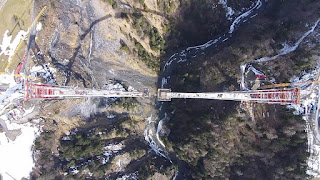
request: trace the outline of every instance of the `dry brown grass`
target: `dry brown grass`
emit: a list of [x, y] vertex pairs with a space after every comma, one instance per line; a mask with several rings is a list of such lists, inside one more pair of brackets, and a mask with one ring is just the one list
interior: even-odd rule
[[[32, 10], [33, 0], [8, 0], [6, 4], [4, 5], [0, 11], [0, 43], [2, 43], [3, 37], [4, 34], [6, 30], [9, 30], [9, 35], [12, 35], [12, 40], [13, 40], [19, 31], [22, 30], [27, 31], [29, 27], [31, 24]], [[26, 42], [23, 42], [14, 59], [14, 61], [10, 67], [9, 70], [14, 70], [17, 65], [20, 61], [21, 58], [23, 57], [26, 46]], [[0, 56], [0, 60], [4, 60], [5, 61], [0, 61], [0, 72], [3, 72], [8, 63], [8, 56]], [[12, 20], [15, 16], [17, 20]]]

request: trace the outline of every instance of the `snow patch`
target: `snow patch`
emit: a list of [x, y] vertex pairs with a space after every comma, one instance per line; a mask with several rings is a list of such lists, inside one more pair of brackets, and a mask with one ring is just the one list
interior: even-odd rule
[[15, 83], [13, 72], [12, 74], [0, 74], [0, 84], [8, 84], [9, 86], [9, 88], [14, 86], [16, 85], [16, 81]]
[[64, 141], [70, 141], [71, 140], [69, 136], [64, 136], [64, 138], [63, 136], [61, 140]]
[[102, 163], [103, 165], [107, 163], [109, 161], [110, 157], [111, 157], [115, 154], [116, 154], [122, 150], [124, 146], [122, 143], [118, 143], [120, 144], [110, 144], [105, 147], [104, 146], [105, 152], [103, 153], [104, 157], [102, 159]]
[[55, 84], [55, 79], [54, 79], [56, 75], [56, 69], [52, 67], [50, 63], [47, 63], [40, 66], [33, 66], [30, 70], [31, 75], [29, 76], [36, 77], [41, 77], [45, 80], [47, 84]]
[[127, 174], [129, 175], [124, 175], [120, 178], [115, 179], [118, 180], [138, 180], [138, 171], [134, 172], [136, 173]]
[[237, 25], [238, 26], [240, 24], [241, 20], [242, 20], [251, 14], [255, 9], [259, 9], [262, 5], [262, 1], [260, 0], [258, 0], [256, 4], [250, 9], [236, 18], [231, 25], [229, 29], [229, 34], [232, 34], [234, 31]]
[[[154, 125], [155, 120], [154, 122], [152, 119], [152, 114], [151, 116], [147, 118], [147, 127], [144, 132], [144, 135], [145, 139], [154, 152], [155, 152], [159, 155], [163, 157], [167, 158], [166, 153], [162, 148], [157, 145], [159, 145], [163, 146], [163, 144], [159, 138], [158, 134], [156, 131], [154, 134], [153, 129], [153, 128], [149, 126]], [[154, 137], [155, 135], [155, 139]]]
[[116, 115], [112, 114], [111, 114], [107, 115], [108, 120], [109, 119], [112, 119], [116, 117]]
[[35, 107], [36, 106], [34, 106], [30, 108], [25, 110], [24, 115], [23, 113], [23, 117], [27, 116], [28, 114], [32, 113]]
[[42, 27], [42, 23], [40, 22], [38, 22], [36, 26], [36, 31], [39, 31], [37, 32], [41, 31]]
[[13, 124], [8, 124], [10, 128], [14, 127], [21, 130], [21, 135], [17, 137], [14, 141], [9, 140], [4, 133], [0, 133], [0, 158], [2, 163], [0, 163], [0, 173], [4, 179], [12, 179], [11, 176], [17, 179], [28, 178], [31, 171], [34, 166], [34, 162], [32, 156], [32, 146], [36, 137], [39, 136], [40, 132], [38, 128], [34, 126], [30, 123], [21, 124], [11, 123]]
[[9, 30], [6, 30], [3, 36], [3, 39], [1, 44], [0, 45], [0, 56], [2, 55], [9, 56], [8, 61], [9, 63], [11, 60], [11, 59], [15, 52], [21, 40], [25, 40], [27, 39], [27, 35], [29, 32], [29, 30], [27, 31], [20, 30], [16, 36], [15, 37], [13, 41], [12, 40], [12, 35], [7, 35], [9, 34]]
[[293, 46], [291, 46], [286, 43], [284, 43], [284, 47], [280, 50], [280, 53], [274, 56], [270, 57], [264, 57], [254, 60], [253, 62], [259, 63], [261, 62], [265, 62], [277, 59], [278, 57], [286, 55], [296, 50], [306, 37], [307, 37], [313, 32], [318, 25], [320, 20], [319, 18], [314, 24], [310, 30], [305, 33], [304, 34]]
[[124, 87], [119, 83], [114, 84], [110, 83], [112, 84], [107, 84], [103, 86], [103, 89], [111, 91], [126, 91]]
[[219, 2], [217, 3], [221, 4], [226, 11], [226, 16], [228, 20], [232, 20], [232, 16], [236, 13], [235, 12], [232, 8], [227, 5], [227, 0], [219, 0]]
[[122, 167], [121, 159], [118, 159], [120, 160], [116, 162], [116, 164], [119, 168], [119, 171], [121, 171]]

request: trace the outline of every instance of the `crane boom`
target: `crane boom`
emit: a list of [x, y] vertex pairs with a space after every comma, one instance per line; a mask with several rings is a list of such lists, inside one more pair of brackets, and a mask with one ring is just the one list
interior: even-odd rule
[[291, 86], [298, 85], [309, 84], [316, 83], [320, 83], [319, 79], [318, 81], [310, 81], [300, 82], [286, 83], [274, 84], [270, 85], [266, 85], [262, 86], [263, 89], [270, 88], [286, 87]]
[[[12, 58], [7, 60], [9, 61], [6, 67], [5, 68], [5, 72], [8, 72], [9, 69], [12, 64], [14, 59], [21, 47], [24, 41], [23, 39], [21, 40], [20, 41], [12, 57], [10, 57]], [[47, 8], [47, 6], [44, 6], [40, 12], [34, 20], [31, 25], [30, 28], [31, 29], [33, 27], [34, 27], [35, 23], [37, 23], [40, 17]], [[29, 29], [29, 34], [30, 32], [31, 30], [30, 31]], [[22, 65], [23, 64], [19, 65], [22, 66]], [[22, 63], [24, 63], [23, 61]]]

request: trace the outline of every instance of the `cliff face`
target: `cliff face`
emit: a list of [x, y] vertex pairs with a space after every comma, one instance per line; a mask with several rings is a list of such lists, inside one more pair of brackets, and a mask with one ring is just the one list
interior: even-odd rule
[[[307, 160], [308, 156], [306, 144], [305, 122], [298, 116], [294, 116], [283, 106], [253, 104], [248, 112], [243, 111], [239, 103], [225, 101], [203, 100], [173, 100], [167, 112], [170, 116], [170, 120], [167, 126], [171, 131], [170, 135], [162, 139], [177, 153], [178, 157], [188, 163], [189, 167], [188, 171], [191, 178], [208, 179], [224, 178], [237, 179], [273, 179], [277, 178], [294, 179], [306, 179]], [[170, 78], [172, 91], [195, 92], [225, 91], [240, 90], [239, 83], [241, 78], [240, 65], [264, 57], [271, 57], [280, 53], [286, 45], [293, 46], [315, 24], [319, 17], [319, 3], [314, 1], [267, 1], [255, 17], [242, 24], [238, 31], [222, 45], [219, 45], [203, 55], [190, 59], [185, 63], [178, 64]], [[278, 82], [287, 82], [294, 76], [300, 77], [304, 71], [311, 72], [316, 67], [319, 57], [316, 49], [320, 45], [317, 36], [319, 29], [318, 27], [315, 32], [309, 35], [295, 51], [271, 61], [263, 63], [253, 63], [251, 64], [266, 73], [268, 79], [272, 79]], [[202, 11], [197, 14], [202, 14], [204, 19], [214, 16], [215, 12]], [[225, 23], [219, 31], [225, 34], [228, 30], [228, 23]], [[202, 31], [191, 33], [195, 40]], [[200, 7], [212, 7], [208, 4], [202, 2]], [[178, 32], [184, 33], [192, 30], [186, 28]], [[199, 25], [200, 21], [194, 21], [192, 27]], [[209, 22], [205, 27], [212, 26]]]
[[[175, 52], [190, 46], [202, 44], [220, 35], [227, 33], [234, 19], [253, 6], [256, 1], [236, 0], [198, 0], [176, 1], [130, 0], [126, 1], [106, 0], [58, 1], [35, 1], [36, 9], [40, 10], [45, 4], [49, 8], [40, 20], [43, 28], [36, 41], [36, 52], [42, 57], [42, 61], [57, 69], [55, 76], [56, 84], [100, 89], [117, 88], [142, 90], [148, 87], [151, 95], [156, 93], [158, 77], [161, 73], [163, 63]], [[172, 131], [168, 137], [162, 137], [169, 152], [175, 153], [179, 159], [186, 163], [184, 176], [188, 179], [212, 179], [219, 178], [242, 179], [272, 179], [276, 178], [301, 179], [306, 178], [306, 135], [304, 131], [304, 123], [299, 116], [293, 116], [285, 107], [254, 104], [247, 113], [237, 103], [226, 101], [192, 100], [173, 100], [167, 110], [170, 120], [165, 126]], [[178, 167], [151, 151], [143, 136], [147, 118], [151, 113], [154, 103], [154, 97], [142, 100], [118, 99], [64, 100], [44, 106], [41, 116], [46, 119], [43, 133], [35, 142], [37, 166], [33, 176], [50, 179], [57, 178], [116, 178], [121, 177], [147, 179], [172, 179]], [[173, 91], [226, 91], [239, 90], [240, 64], [265, 56], [272, 56], [278, 54], [286, 43], [293, 45], [319, 16], [318, 10], [320, 6], [317, 1], [284, 1], [268, 0], [259, 11], [246, 22], [224, 43], [207, 51], [203, 54], [177, 65], [170, 76], [171, 87]], [[313, 33], [297, 50], [274, 61], [254, 65], [278, 82], [286, 81], [295, 75], [299, 76], [301, 71], [314, 69], [318, 57], [317, 51], [319, 40]]]
[[[129, 99], [122, 99], [92, 98], [84, 100], [65, 100], [46, 103], [39, 115], [45, 119], [44, 132], [36, 141], [35, 150], [35, 156], [37, 160], [37, 167], [33, 174], [34, 177], [53, 178], [91, 177], [95, 178], [108, 177], [120, 177], [126, 174], [142, 177], [152, 175], [159, 170], [158, 167], [165, 165], [166, 176], [171, 177], [174, 173], [165, 161], [152, 153], [147, 153], [149, 146], [144, 141], [143, 133], [146, 125], [145, 119], [149, 116], [154, 102], [153, 95], [156, 91], [157, 75], [160, 64], [160, 54], [164, 49], [165, 28], [169, 21], [163, 10], [169, 6], [153, 1], [114, 1], [110, 0], [56, 1], [35, 1], [35, 14], [45, 6], [49, 7], [40, 19], [42, 30], [37, 36], [34, 52], [37, 56], [33, 58], [35, 64], [49, 63], [49, 67], [55, 68], [54, 79], [59, 86], [76, 86], [88, 88], [102, 89], [143, 90], [148, 88], [152, 97], [148, 99], [135, 100]], [[157, 163], [157, 167], [152, 169], [151, 163]], [[166, 10], [170, 13], [174, 13], [174, 8]], [[151, 171], [143, 173], [143, 169], [148, 169]], [[134, 174], [141, 168], [141, 172]]]
[[[66, 85], [88, 80], [87, 84], [82, 82], [83, 86], [101, 86], [105, 83], [106, 79], [122, 79], [131, 83], [135, 82], [132, 77], [138, 76], [142, 84], [131, 84], [137, 87], [149, 86], [153, 86], [153, 82], [155, 82], [156, 72], [151, 70], [136, 57], [135, 48], [135, 41], [142, 45], [142, 49], [148, 54], [155, 56], [159, 56], [159, 49], [152, 50], [149, 44], [149, 39], [148, 35], [140, 34], [139, 29], [133, 28], [134, 13], [142, 15], [142, 11], [136, 10], [134, 6], [140, 5], [132, 2], [132, 8], [130, 3], [122, 4], [119, 3], [117, 8], [113, 8], [107, 1], [96, 1], [71, 1], [67, 2], [61, 1], [50, 1], [50, 6], [41, 21], [44, 25], [44, 29], [38, 38], [43, 40], [37, 42], [42, 52], [51, 56], [46, 60], [52, 62], [56, 68], [63, 72], [67, 70], [75, 73], [64, 82], [63, 78], [57, 83], [65, 83]], [[151, 27], [156, 27], [152, 23], [145, 18], [146, 22], [143, 22]], [[37, 6], [41, 7], [47, 3], [39, 2]]]

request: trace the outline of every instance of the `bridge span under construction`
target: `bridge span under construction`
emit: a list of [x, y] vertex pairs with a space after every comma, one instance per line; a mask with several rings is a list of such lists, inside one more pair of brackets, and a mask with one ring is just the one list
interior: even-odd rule
[[[177, 98], [184, 99], [204, 99], [225, 100], [238, 101], [251, 102], [273, 104], [279, 104], [283, 105], [292, 104], [300, 104], [300, 88], [273, 89], [260, 90], [242, 91], [220, 92], [198, 92], [194, 93], [182, 92], [172, 92], [171, 89], [158, 89], [158, 101], [170, 101]], [[23, 81], [23, 89], [24, 99], [27, 101], [33, 100], [50, 99], [57, 99], [55, 100], [64, 99], [80, 98], [95, 97], [121, 97], [142, 98], [149, 97], [149, 90], [145, 89], [142, 91], [129, 91], [107, 90], [102, 90], [92, 89], [73, 87], [59, 86], [55, 86], [39, 83], [35, 83], [28, 81]]]
[[158, 101], [171, 101], [171, 99], [182, 98], [210, 99], [223, 100], [241, 101], [252, 102], [272, 104], [279, 104], [283, 105], [290, 104], [299, 104], [300, 98], [300, 88], [291, 88], [289, 89], [273, 89], [263, 90], [243, 91], [221, 92], [216, 92], [194, 93], [173, 92], [169, 89], [158, 89]]

